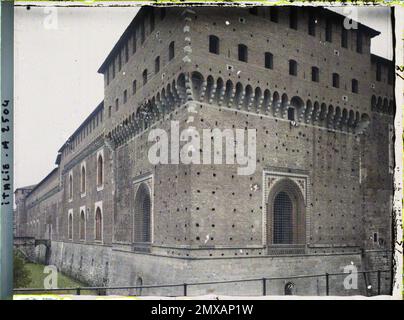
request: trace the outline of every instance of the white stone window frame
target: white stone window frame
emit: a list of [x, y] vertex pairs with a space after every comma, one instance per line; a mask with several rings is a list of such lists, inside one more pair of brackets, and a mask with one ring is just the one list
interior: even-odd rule
[[[267, 215], [268, 209], [267, 202], [267, 198], [272, 186], [268, 188], [267, 183], [269, 177], [275, 177], [280, 179], [284, 178], [288, 178], [297, 183], [299, 188], [302, 193], [306, 209], [305, 236], [306, 241], [306, 245], [311, 244], [309, 240], [310, 236], [311, 213], [310, 206], [306, 206], [310, 202], [311, 196], [311, 190], [309, 190], [310, 183], [310, 178], [308, 174], [293, 173], [278, 171], [264, 169], [262, 173], [262, 215], [261, 219], [262, 223], [262, 234], [261, 243], [263, 247], [266, 247], [268, 242], [267, 227]], [[304, 187], [303, 189], [295, 179], [304, 180]]]
[[[73, 209], [69, 209], [68, 212], [68, 221], [67, 225], [68, 229], [67, 232], [67, 236], [68, 240], [73, 241], [74, 235], [74, 218]], [[71, 237], [70, 238], [69, 231], [70, 227], [69, 220], [70, 216], [72, 217], [71, 230], [72, 230], [71, 235]]]
[[[87, 239], [86, 225], [87, 223], [86, 206], [81, 206], [79, 210], [79, 240], [82, 241], [86, 241]], [[80, 236], [81, 236], [81, 213], [84, 212], [84, 236], [83, 240]]]
[[[99, 202], [95, 202], [94, 207], [94, 242], [99, 243], [104, 243], [104, 232], [103, 228], [104, 224], [103, 207], [103, 201], [97, 201]], [[101, 239], [99, 240], [96, 239], [96, 214], [97, 208], [99, 208], [101, 212]]]
[[[87, 172], [86, 163], [87, 162], [83, 161], [80, 166], [80, 197], [82, 198], [86, 196], [87, 186]], [[82, 186], [82, 178], [83, 180], [82, 171], [83, 167], [84, 167], [85, 173], [84, 180], [85, 178], [84, 185], [84, 191], [83, 193]]]
[[[73, 172], [71, 169], [68, 174], [68, 202], [72, 202], [73, 201], [74, 189], [74, 182], [73, 184], [74, 178]], [[70, 181], [71, 181], [71, 185], [70, 186]], [[71, 188], [71, 193], [70, 191]], [[71, 180], [70, 179], [71, 177]]]
[[[105, 173], [105, 162], [104, 151], [105, 150], [101, 149], [97, 151], [96, 160], [96, 184], [97, 192], [100, 191], [101, 191], [104, 189]], [[102, 184], [99, 184], [98, 177], [98, 169], [99, 171], [98, 165], [98, 161], [100, 154], [102, 158]]]

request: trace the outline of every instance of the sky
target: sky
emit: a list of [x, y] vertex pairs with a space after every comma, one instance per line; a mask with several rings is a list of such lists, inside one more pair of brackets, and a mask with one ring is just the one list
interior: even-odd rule
[[[103, 99], [103, 76], [96, 72], [122, 33], [138, 11], [138, 7], [115, 7], [111, 8], [91, 7], [70, 8], [64, 7], [32, 7], [28, 10], [25, 6], [15, 7], [14, 50], [15, 59], [14, 64], [15, 78], [14, 82], [15, 102], [15, 168], [14, 183], [16, 188], [39, 183], [55, 166], [57, 151], [88, 115]], [[359, 9], [356, 14], [347, 9], [332, 8], [336, 11], [347, 15], [382, 32], [380, 36], [372, 41], [371, 52], [392, 59], [392, 47], [389, 8], [373, 8], [368, 7]]]

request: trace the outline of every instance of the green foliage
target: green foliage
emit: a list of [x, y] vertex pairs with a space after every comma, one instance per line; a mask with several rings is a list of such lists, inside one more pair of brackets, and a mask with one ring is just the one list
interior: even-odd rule
[[21, 254], [17, 252], [14, 252], [14, 256], [13, 261], [14, 265], [13, 270], [14, 284], [14, 288], [22, 288], [27, 286], [31, 281], [31, 275], [29, 271], [26, 267], [26, 263], [25, 260]]

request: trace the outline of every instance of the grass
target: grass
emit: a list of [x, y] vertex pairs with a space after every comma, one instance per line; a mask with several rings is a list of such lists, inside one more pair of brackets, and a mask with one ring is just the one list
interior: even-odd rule
[[[44, 289], [44, 281], [45, 277], [49, 276], [49, 273], [44, 273], [44, 269], [45, 265], [38, 264], [32, 263], [26, 263], [25, 266], [30, 273], [30, 277], [31, 279], [30, 283], [25, 288], [39, 288]], [[58, 271], [57, 278], [57, 288], [69, 288], [86, 287], [87, 285], [71, 278], [65, 275]], [[76, 294], [76, 291], [58, 291], [54, 292], [49, 293], [62, 294]], [[98, 294], [94, 291], [83, 290], [80, 294], [86, 294], [93, 295]]]

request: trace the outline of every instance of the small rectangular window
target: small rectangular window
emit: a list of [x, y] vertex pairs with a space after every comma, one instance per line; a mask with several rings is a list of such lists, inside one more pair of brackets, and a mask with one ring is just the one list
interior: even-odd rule
[[358, 93], [358, 81], [355, 79], [353, 79], [352, 82], [352, 93]]
[[157, 74], [160, 70], [160, 58], [159, 56], [155, 58], [155, 74]]
[[247, 46], [243, 44], [239, 44], [238, 47], [238, 59], [239, 61], [248, 62], [248, 50]]
[[289, 60], [289, 74], [295, 76], [297, 76], [297, 62], [294, 60]]
[[357, 39], [356, 44], [356, 50], [358, 53], [362, 53], [363, 51], [363, 37], [361, 32], [359, 31], [361, 30], [357, 30], [356, 35]]
[[144, 21], [142, 18], [140, 25], [140, 36], [141, 44], [143, 44], [145, 40], [145, 28]]
[[147, 69], [145, 69], [142, 74], [143, 80], [143, 85], [144, 85], [146, 84], [148, 80]]
[[125, 104], [127, 101], [127, 90], [124, 90], [123, 97], [123, 103]]
[[126, 42], [125, 45], [125, 62], [127, 63], [129, 59], [129, 51], [128, 42]]
[[276, 7], [271, 7], [270, 10], [270, 21], [278, 23], [279, 20], [278, 15], [278, 8]]
[[308, 31], [309, 35], [314, 36], [316, 35], [316, 25], [317, 21], [314, 15], [312, 14], [309, 15], [308, 26]]
[[380, 62], [376, 63], [376, 79], [377, 81], [381, 81], [382, 67], [380, 63], [378, 63]]
[[269, 69], [273, 69], [273, 57], [272, 53], [268, 52], [266, 52], [265, 55], [265, 68]]
[[132, 83], [132, 93], [133, 95], [136, 94], [137, 88], [137, 84], [135, 79]]
[[151, 10], [152, 10], [150, 14], [150, 32], [153, 32], [155, 27], [155, 20], [154, 9], [152, 6]]
[[163, 20], [165, 18], [166, 14], [166, 8], [161, 8], [160, 11], [160, 19]]
[[327, 20], [326, 23], [326, 41], [328, 42], [332, 42], [332, 22], [331, 20]]
[[209, 51], [210, 53], [219, 54], [219, 39], [218, 37], [214, 35], [210, 35], [209, 38]]
[[394, 68], [392, 67], [390, 67], [388, 71], [388, 83], [389, 85], [393, 85], [395, 76]]
[[169, 46], [169, 61], [170, 61], [174, 58], [175, 54], [175, 45], [174, 41], [172, 41]]
[[289, 25], [291, 29], [295, 29], [296, 31], [298, 28], [298, 13], [296, 8], [294, 7], [290, 7]]
[[317, 67], [312, 67], [312, 81], [315, 82], [319, 82], [319, 68]]
[[335, 73], [333, 73], [332, 82], [333, 87], [338, 88], [340, 87], [339, 80], [339, 74]]
[[132, 42], [132, 54], [134, 54], [135, 53], [137, 48], [137, 44], [136, 31], [135, 31], [133, 35]]
[[344, 28], [346, 27], [342, 26], [341, 37], [341, 46], [344, 48], [348, 48], [348, 31]]
[[119, 100], [117, 97], [115, 100], [115, 108], [117, 112], [119, 109]]

